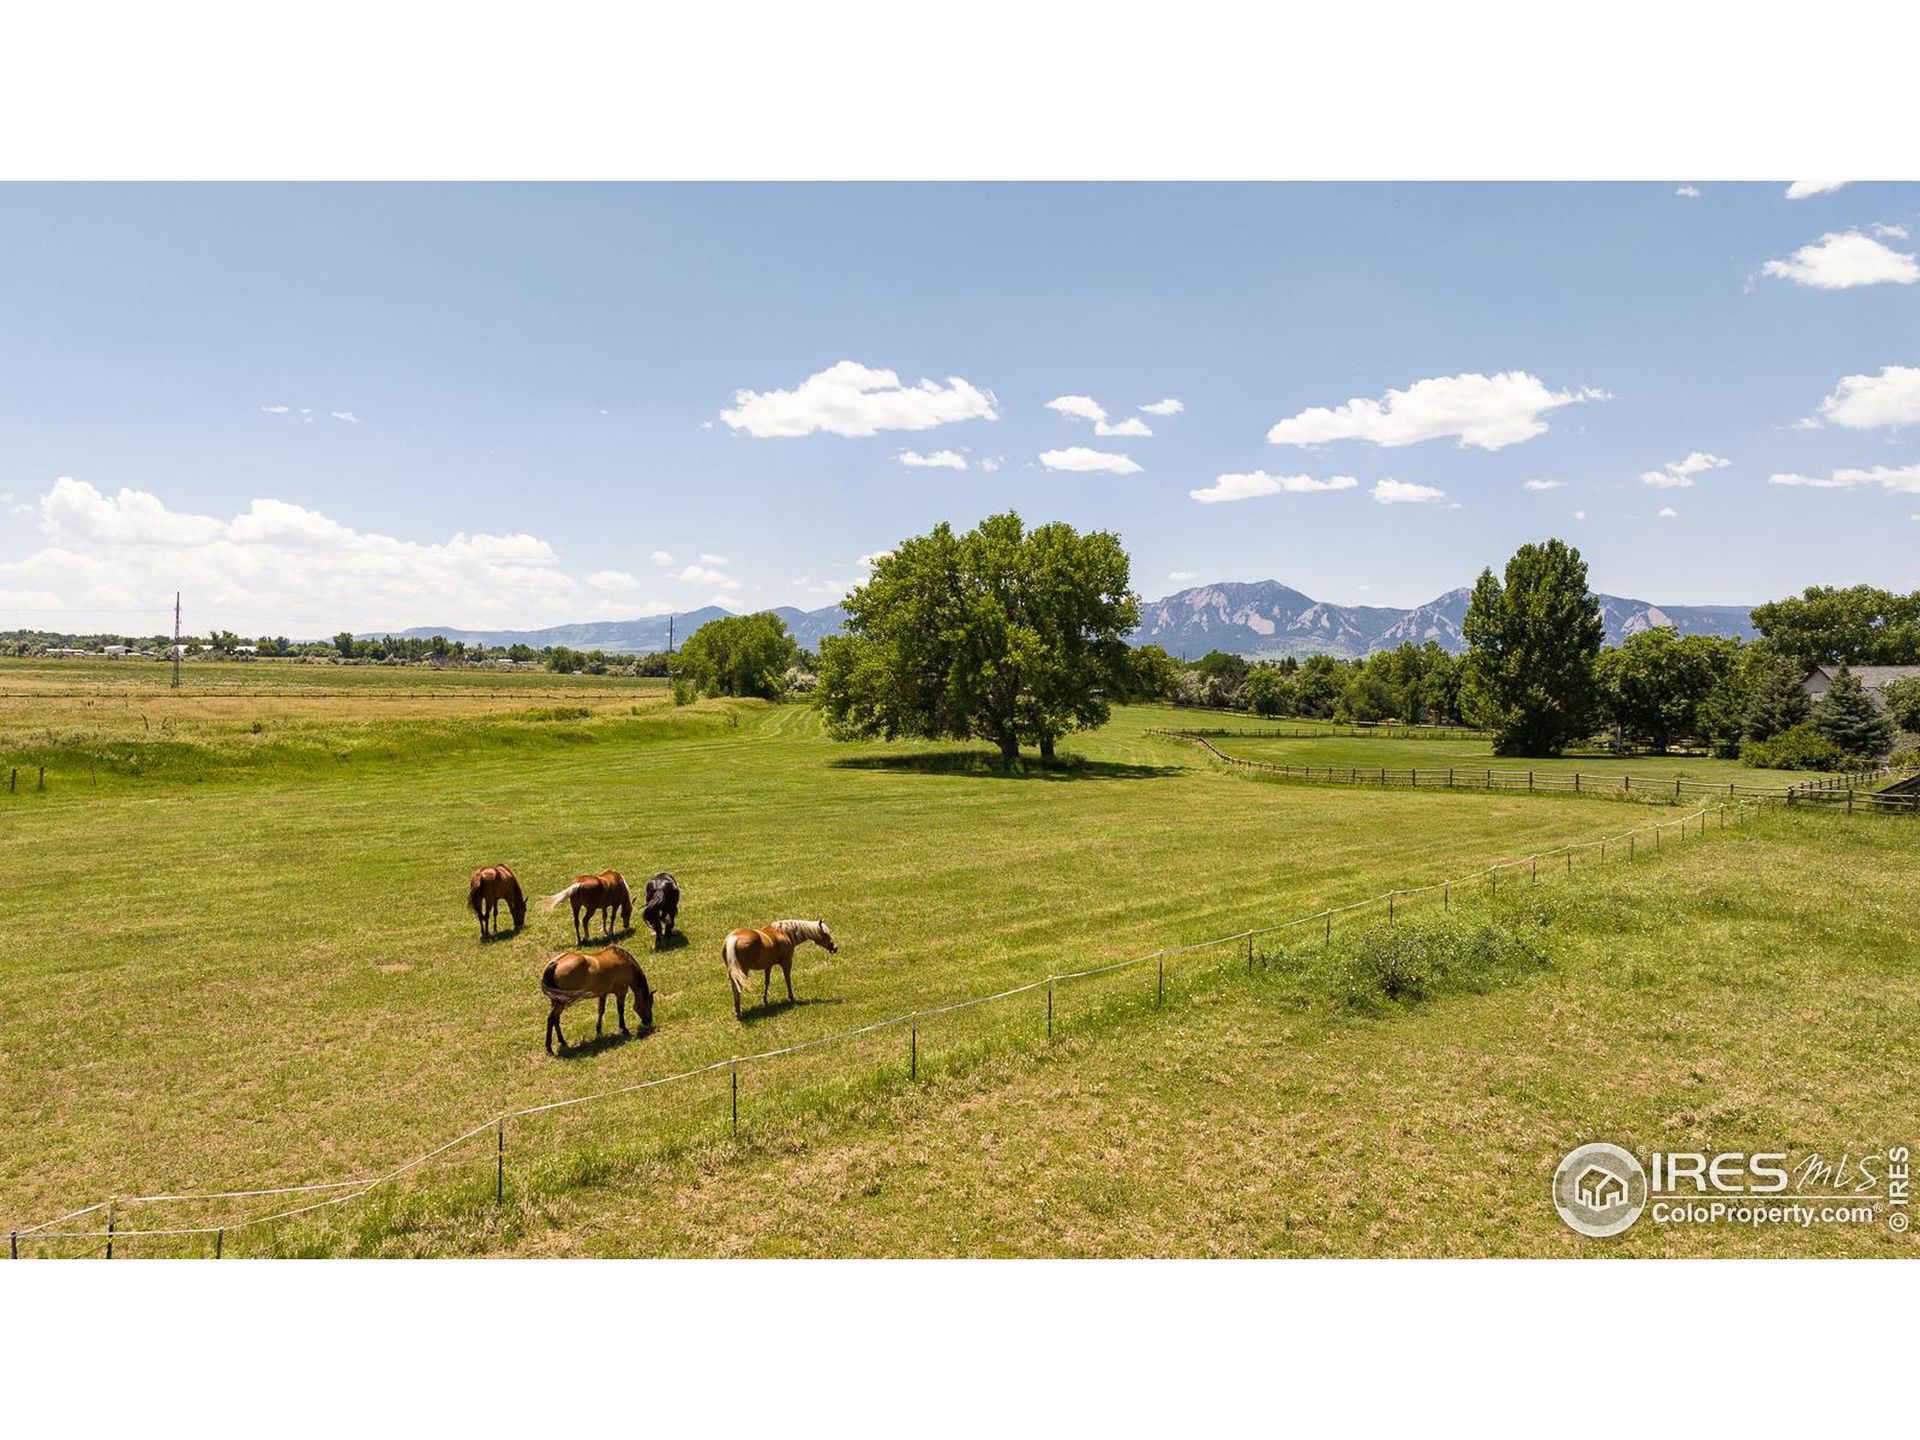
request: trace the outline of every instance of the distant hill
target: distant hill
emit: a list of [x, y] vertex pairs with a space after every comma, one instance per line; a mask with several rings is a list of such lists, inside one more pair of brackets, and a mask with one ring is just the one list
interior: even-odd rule
[[[1183, 658], [1196, 658], [1214, 648], [1251, 657], [1324, 654], [1348, 659], [1431, 639], [1456, 654], [1466, 650], [1463, 628], [1471, 590], [1460, 587], [1412, 609], [1369, 606], [1340, 606], [1321, 602], [1276, 581], [1198, 586], [1144, 605], [1136, 643], [1154, 643]], [[1749, 609], [1735, 606], [1657, 606], [1644, 601], [1598, 594], [1608, 644], [1618, 644], [1631, 635], [1656, 626], [1670, 626], [1680, 633], [1754, 637]]]
[[[437, 636], [490, 646], [527, 645], [535, 649], [563, 645], [582, 650], [597, 649], [613, 653], [654, 653], [668, 648], [669, 618], [658, 616], [626, 620], [576, 623], [535, 630], [474, 630], [451, 627], [421, 626], [398, 632], [402, 638]], [[814, 649], [822, 637], [838, 633], [844, 622], [844, 611], [837, 603], [808, 612], [791, 607], [777, 607], [771, 612], [781, 618], [802, 648]], [[677, 645], [705, 623], [730, 613], [714, 605], [673, 615], [672, 634]]]
[[[1466, 650], [1463, 628], [1470, 592], [1462, 586], [1412, 609], [1323, 603], [1275, 581], [1198, 586], [1143, 604], [1141, 629], [1131, 638], [1137, 643], [1157, 643], [1179, 657], [1191, 659], [1217, 649], [1250, 657], [1325, 654], [1348, 659], [1431, 639], [1455, 654]], [[648, 653], [667, 649], [668, 619], [662, 616], [619, 621], [588, 622], [527, 631], [416, 627], [398, 633], [405, 637], [443, 637], [496, 646], [524, 643], [536, 649], [556, 645], [618, 653]], [[1754, 637], [1749, 610], [1738, 606], [1665, 606], [1604, 594], [1598, 596], [1609, 645], [1655, 626], [1670, 626], [1679, 633]], [[773, 609], [803, 648], [816, 649], [821, 638], [841, 632], [846, 617], [841, 605], [833, 604], [808, 612], [785, 606]], [[726, 611], [711, 605], [672, 617], [676, 644]]]

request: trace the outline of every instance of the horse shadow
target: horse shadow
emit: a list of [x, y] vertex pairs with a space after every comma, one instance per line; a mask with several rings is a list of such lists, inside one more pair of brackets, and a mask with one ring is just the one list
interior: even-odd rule
[[653, 946], [654, 952], [659, 953], [685, 948], [691, 944], [686, 934], [677, 928], [665, 936], [656, 940]]
[[480, 937], [480, 944], [484, 946], [510, 941], [518, 936], [526, 926], [497, 929]]
[[590, 1058], [601, 1053], [644, 1039], [652, 1032], [647, 1029], [634, 1029], [630, 1034], [622, 1034], [616, 1026], [603, 1034], [569, 1042], [566, 1049], [555, 1051], [555, 1058], [569, 1061]]
[[845, 1003], [842, 999], [830, 997], [797, 997], [793, 1000], [772, 999], [757, 1005], [743, 1008], [739, 1018], [741, 1023], [749, 1025], [757, 1024], [789, 1011], [809, 1006], [822, 1005], [836, 1006]]
[[827, 762], [834, 768], [886, 772], [910, 772], [984, 779], [1065, 782], [1084, 780], [1140, 780], [1170, 777], [1182, 773], [1181, 767], [1068, 757], [1046, 762], [1027, 756], [1008, 764], [995, 752], [972, 750], [875, 754], [843, 757]]

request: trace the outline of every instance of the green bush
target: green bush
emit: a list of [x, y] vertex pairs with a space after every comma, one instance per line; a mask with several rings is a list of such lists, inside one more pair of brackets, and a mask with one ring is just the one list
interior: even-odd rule
[[1517, 915], [1502, 924], [1457, 924], [1446, 922], [1406, 924], [1369, 933], [1360, 942], [1348, 971], [1348, 1003], [1359, 1008], [1377, 1008], [1379, 1000], [1416, 1002], [1450, 991], [1482, 991], [1509, 978], [1544, 967], [1547, 958], [1526, 931], [1544, 923], [1544, 917]]
[[1757, 768], [1785, 770], [1837, 771], [1847, 769], [1852, 762], [1848, 754], [1813, 727], [1812, 722], [1803, 722], [1768, 739], [1748, 742], [1743, 748], [1741, 759], [1744, 765]]
[[1920, 746], [1910, 746], [1895, 751], [1889, 758], [1889, 764], [1896, 769], [1920, 769]]

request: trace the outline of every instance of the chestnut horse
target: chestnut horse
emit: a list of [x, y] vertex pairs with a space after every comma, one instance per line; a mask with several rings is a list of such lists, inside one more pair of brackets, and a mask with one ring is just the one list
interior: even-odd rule
[[493, 865], [476, 870], [470, 878], [469, 906], [478, 919], [481, 938], [486, 939], [497, 927], [497, 912], [502, 900], [507, 903], [515, 930], [524, 924], [527, 905], [520, 885], [513, 871], [505, 865]]
[[763, 970], [763, 1005], [767, 1003], [772, 969], [776, 966], [782, 969], [789, 1002], [795, 1000], [790, 977], [795, 947], [801, 941], [812, 941], [831, 953], [837, 953], [837, 946], [825, 921], [779, 920], [758, 928], [741, 928], [730, 931], [723, 942], [723, 956], [731, 985], [737, 1018], [741, 1013], [741, 996], [748, 982], [747, 970]]
[[566, 952], [549, 961], [542, 972], [540, 987], [552, 1006], [547, 1024], [546, 1049], [552, 1055], [554, 1038], [558, 1036], [562, 1053], [569, 1048], [560, 1024], [561, 1013], [571, 1005], [594, 997], [599, 1000], [596, 1038], [603, 1033], [605, 1004], [609, 994], [616, 998], [618, 1020], [622, 1035], [628, 1034], [625, 1012], [627, 994], [633, 992], [637, 1022], [643, 1031], [652, 1029], [654, 994], [639, 963], [623, 947], [613, 946], [590, 953]]
[[595, 912], [604, 912], [607, 937], [612, 935], [615, 910], [620, 911], [622, 928], [630, 928], [633, 906], [631, 895], [620, 872], [609, 870], [596, 875], [582, 875], [567, 887], [546, 900], [549, 912], [570, 900], [577, 942], [589, 939], [592, 920]]

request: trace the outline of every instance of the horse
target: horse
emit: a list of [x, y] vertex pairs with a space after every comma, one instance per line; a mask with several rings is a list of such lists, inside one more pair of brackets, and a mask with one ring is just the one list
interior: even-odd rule
[[747, 970], [763, 970], [763, 1005], [767, 1003], [772, 969], [777, 965], [783, 970], [789, 1003], [794, 1000], [790, 971], [797, 942], [812, 941], [831, 953], [837, 953], [837, 946], [825, 921], [779, 920], [758, 928], [740, 928], [730, 931], [723, 942], [723, 956], [732, 988], [736, 1017], [741, 1015], [741, 995], [748, 983]]
[[527, 905], [522, 889], [513, 871], [505, 865], [493, 865], [476, 870], [470, 878], [469, 906], [478, 919], [482, 940], [496, 929], [498, 905], [504, 899], [509, 908], [515, 931], [524, 924]]
[[680, 890], [673, 876], [662, 871], [647, 882], [645, 892], [645, 901], [642, 912], [643, 921], [654, 930], [656, 950], [674, 928], [680, 896]]
[[643, 1031], [652, 1029], [655, 994], [637, 960], [623, 947], [613, 946], [589, 953], [570, 951], [549, 960], [541, 975], [540, 988], [552, 1006], [547, 1024], [546, 1049], [552, 1055], [554, 1038], [558, 1035], [562, 1054], [569, 1048], [559, 1018], [568, 1006], [593, 997], [599, 1000], [596, 1037], [604, 1032], [605, 1001], [610, 994], [616, 998], [617, 1016], [622, 1035], [628, 1035], [625, 1012], [627, 993], [633, 992], [637, 1022]]
[[620, 872], [609, 870], [596, 875], [580, 876], [566, 888], [546, 900], [550, 912], [564, 902], [571, 901], [576, 940], [581, 943], [588, 939], [594, 913], [605, 911], [606, 936], [612, 936], [614, 912], [620, 910], [622, 927], [630, 929], [633, 906], [632, 897]]

